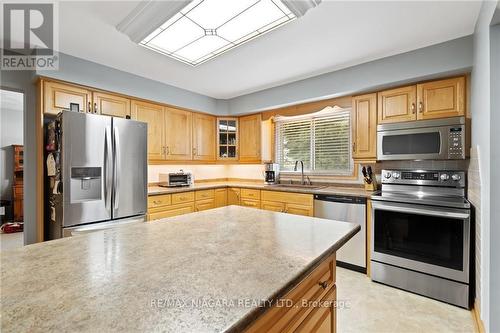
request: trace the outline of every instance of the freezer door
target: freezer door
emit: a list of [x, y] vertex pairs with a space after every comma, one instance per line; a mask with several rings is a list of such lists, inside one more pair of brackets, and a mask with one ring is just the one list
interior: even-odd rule
[[112, 137], [110, 117], [68, 111], [62, 114], [62, 163], [63, 219], [62, 226], [64, 227], [99, 221], [109, 220], [111, 216], [111, 182], [112, 178], [111, 167], [111, 149]]
[[147, 124], [143, 122], [135, 121], [129, 119], [113, 118], [114, 172], [113, 205], [113, 219], [145, 214], [147, 210]]

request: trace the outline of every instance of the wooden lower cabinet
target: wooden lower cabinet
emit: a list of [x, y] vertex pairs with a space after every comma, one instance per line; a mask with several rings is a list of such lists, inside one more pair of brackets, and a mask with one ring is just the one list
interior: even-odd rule
[[202, 211], [215, 208], [215, 199], [213, 198], [210, 199], [198, 200], [195, 203], [195, 211]]
[[227, 204], [230, 205], [240, 205], [241, 188], [228, 188], [227, 191]]
[[313, 216], [313, 194], [308, 194], [285, 192], [261, 190], [262, 208], [267, 210], [299, 215], [308, 216]]
[[298, 215], [309, 216], [313, 216], [313, 206], [295, 204], [291, 203], [286, 203], [285, 211], [284, 212], [286, 213]]
[[169, 217], [186, 214], [191, 213], [195, 211], [195, 206], [194, 202], [185, 203], [179, 204], [163, 207], [160, 209], [150, 209], [148, 216], [148, 221], [150, 221]]
[[240, 203], [241, 207], [242, 206], [254, 208], [261, 208], [261, 204], [260, 200], [247, 199], [241, 198]]
[[285, 204], [281, 202], [263, 201], [261, 203], [261, 208], [265, 210], [277, 212], [284, 212], [285, 210]]
[[324, 261], [286, 294], [285, 296], [281, 298], [282, 302], [274, 302], [282, 306], [275, 305], [266, 310], [245, 332], [320, 332], [331, 333], [336, 332], [336, 310], [335, 306], [336, 296], [336, 285], [335, 287], [336, 276], [335, 255], [331, 255], [328, 259]]
[[228, 190], [225, 188], [221, 189], [215, 189], [215, 207], [223, 207], [228, 205]]

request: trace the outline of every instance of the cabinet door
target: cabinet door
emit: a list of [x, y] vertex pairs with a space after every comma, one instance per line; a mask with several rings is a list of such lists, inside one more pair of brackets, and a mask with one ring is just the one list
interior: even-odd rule
[[224, 189], [215, 189], [215, 207], [223, 207], [227, 205], [228, 203], [228, 191], [225, 187]]
[[215, 208], [215, 199], [213, 198], [209, 199], [208, 199], [197, 201], [196, 200], [195, 207], [195, 211], [202, 211]]
[[260, 202], [259, 200], [243, 199], [243, 198], [239, 201], [241, 201], [241, 206], [249, 207], [254, 208], [259, 208], [261, 207]]
[[417, 118], [422, 120], [427, 119], [445, 118], [449, 117], [462, 116], [465, 114], [465, 77], [457, 77], [459, 78], [454, 78], [429, 82], [420, 84], [417, 85], [417, 95], [418, 109]]
[[193, 116], [193, 160], [210, 161], [215, 161], [216, 129], [216, 118], [212, 116], [202, 114], [194, 113]]
[[75, 103], [79, 105], [79, 112], [92, 112], [91, 103], [91, 91], [83, 88], [49, 81], [50, 82], [44, 82], [44, 113], [56, 115], [63, 110], [70, 110], [70, 104]]
[[102, 115], [125, 118], [131, 114], [130, 109], [131, 105], [130, 103], [130, 99], [110, 94], [103, 93], [99, 92], [93, 92], [93, 111]]
[[378, 102], [378, 124], [387, 123], [402, 122], [416, 120], [416, 85], [404, 87], [379, 92], [377, 96]]
[[239, 118], [239, 160], [243, 162], [261, 162], [261, 114], [257, 114], [255, 115], [245, 116]]
[[277, 212], [284, 212], [285, 210], [285, 204], [281, 202], [263, 201], [261, 203], [261, 208], [265, 210]]
[[[336, 296], [336, 287], [334, 286], [328, 293], [309, 314], [302, 322], [295, 332], [320, 333], [336, 333], [336, 310], [335, 306]], [[322, 306], [319, 304], [328, 304], [328, 306]]]
[[164, 208], [166, 209], [156, 212], [152, 212], [148, 214], [148, 221], [170, 217], [180, 215], [186, 214], [194, 212], [195, 207], [194, 206], [194, 202], [190, 202], [192, 203], [186, 203], [174, 205], [166, 207]]
[[166, 108], [165, 119], [165, 136], [166, 158], [168, 160], [192, 160], [192, 112], [171, 108]]
[[240, 205], [240, 188], [228, 188], [227, 193], [227, 204], [230, 205]]
[[285, 213], [307, 216], [313, 216], [313, 206], [303, 205], [291, 203], [286, 203]]
[[237, 160], [238, 158], [237, 150], [238, 144], [238, 118], [217, 118], [217, 143], [216, 147], [217, 153], [217, 159], [222, 160]]
[[131, 106], [131, 115], [133, 119], [145, 122], [148, 124], [148, 160], [160, 160], [164, 159], [164, 108], [160, 105], [137, 101], [132, 101]]
[[377, 97], [375, 92], [374, 94], [369, 94], [353, 97], [352, 104], [353, 110], [352, 114], [353, 120], [353, 159], [376, 159], [376, 136], [377, 116], [376, 101]]

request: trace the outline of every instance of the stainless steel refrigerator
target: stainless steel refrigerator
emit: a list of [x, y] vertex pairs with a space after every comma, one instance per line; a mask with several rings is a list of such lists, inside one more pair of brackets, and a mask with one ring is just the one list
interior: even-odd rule
[[[47, 174], [49, 186], [48, 218], [50, 238], [57, 238], [131, 223], [144, 222], [147, 209], [147, 124], [129, 119], [82, 113], [63, 111], [49, 128], [46, 134], [53, 137], [54, 144], [47, 143]], [[51, 136], [49, 131], [55, 131]]]

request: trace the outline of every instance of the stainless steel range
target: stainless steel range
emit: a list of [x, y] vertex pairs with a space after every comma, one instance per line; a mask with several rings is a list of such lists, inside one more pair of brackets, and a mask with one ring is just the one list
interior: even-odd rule
[[470, 295], [472, 283], [470, 273], [471, 243], [470, 205], [465, 196], [465, 173], [461, 171], [382, 170], [382, 190], [372, 196], [371, 275], [372, 280], [447, 302], [461, 307], [470, 308]]

